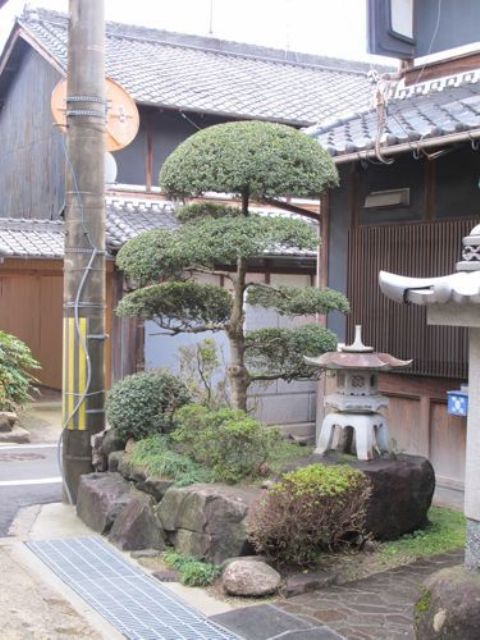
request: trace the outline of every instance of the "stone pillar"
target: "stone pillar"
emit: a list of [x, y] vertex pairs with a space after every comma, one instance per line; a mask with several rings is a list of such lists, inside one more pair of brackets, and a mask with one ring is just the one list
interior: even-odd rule
[[472, 327], [469, 331], [469, 403], [467, 423], [466, 460], [465, 491], [465, 513], [467, 520], [467, 537], [465, 555], [465, 565], [471, 569], [480, 569], [480, 328]]

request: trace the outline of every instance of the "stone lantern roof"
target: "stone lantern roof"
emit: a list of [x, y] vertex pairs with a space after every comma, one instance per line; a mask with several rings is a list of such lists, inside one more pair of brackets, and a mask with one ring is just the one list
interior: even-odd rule
[[430, 278], [412, 278], [381, 271], [379, 277], [380, 288], [386, 296], [398, 302], [411, 303], [419, 305], [444, 304], [450, 302], [459, 304], [474, 303], [480, 303], [480, 225], [477, 225], [468, 236], [464, 237], [463, 244], [462, 260], [456, 264], [456, 273], [440, 277]]
[[391, 355], [386, 353], [374, 352], [373, 347], [365, 346], [362, 341], [361, 334], [361, 326], [357, 324], [356, 328], [355, 339], [352, 345], [342, 345], [338, 352], [329, 352], [317, 357], [305, 357], [305, 361], [309, 364], [321, 368], [337, 370], [341, 369], [362, 370], [380, 370], [387, 371], [396, 368], [405, 367], [410, 365], [413, 360], [400, 360]]

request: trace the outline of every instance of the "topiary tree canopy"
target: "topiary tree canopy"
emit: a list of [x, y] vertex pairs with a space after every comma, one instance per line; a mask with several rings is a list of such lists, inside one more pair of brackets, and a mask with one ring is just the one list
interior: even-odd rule
[[251, 121], [230, 123], [213, 126], [201, 131], [187, 139], [169, 156], [160, 173], [160, 183], [167, 192], [179, 195], [199, 195], [208, 191], [237, 194], [243, 197], [253, 197], [259, 199], [266, 197], [294, 195], [298, 197], [318, 197], [326, 188], [338, 185], [338, 176], [335, 166], [327, 152], [321, 148], [315, 140], [288, 126], [262, 122]]
[[[301, 197], [318, 196], [327, 188], [337, 184], [337, 172], [328, 154], [312, 139], [290, 127], [260, 122], [241, 122], [217, 125], [198, 132], [184, 142], [167, 158], [160, 173], [160, 184], [168, 193], [193, 196], [212, 191], [232, 193], [241, 197], [242, 207], [228, 207], [209, 204], [193, 204], [183, 207], [177, 215], [183, 226], [174, 231], [157, 230], [142, 234], [122, 247], [117, 257], [117, 264], [140, 288], [126, 295], [116, 311], [121, 315], [153, 320], [168, 333], [213, 331], [224, 330], [229, 338], [230, 358], [228, 369], [232, 406], [246, 410], [248, 386], [255, 380], [296, 379], [311, 376], [303, 363], [303, 355], [315, 355], [335, 348], [336, 336], [318, 324], [290, 329], [272, 329], [244, 332], [245, 302], [275, 309], [281, 315], [298, 316], [348, 310], [348, 302], [340, 293], [330, 290], [306, 289], [249, 282], [247, 276], [249, 263], [256, 258], [288, 249], [315, 250], [317, 240], [314, 228], [298, 216], [270, 216], [255, 214], [249, 211], [250, 198], [293, 195]], [[195, 278], [204, 273], [215, 275], [228, 282], [231, 293], [219, 286], [197, 282]]]

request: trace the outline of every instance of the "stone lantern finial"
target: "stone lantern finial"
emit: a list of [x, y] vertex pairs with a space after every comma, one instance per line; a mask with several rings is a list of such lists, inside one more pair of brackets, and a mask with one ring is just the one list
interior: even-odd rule
[[463, 238], [463, 243], [462, 260], [456, 264], [457, 271], [473, 271], [480, 270], [480, 225], [477, 225], [469, 234]]
[[355, 333], [354, 342], [350, 345], [344, 345], [341, 347], [341, 351], [346, 352], [356, 353], [360, 353], [373, 352], [373, 347], [364, 345], [362, 339], [362, 325], [355, 325]]

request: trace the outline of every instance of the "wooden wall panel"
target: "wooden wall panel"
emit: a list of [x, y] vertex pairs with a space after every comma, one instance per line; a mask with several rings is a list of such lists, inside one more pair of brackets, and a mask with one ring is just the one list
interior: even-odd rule
[[435, 469], [437, 476], [437, 481], [444, 486], [456, 488], [463, 488], [465, 473], [466, 425], [466, 419], [448, 415], [445, 403], [432, 402], [431, 409], [430, 434], [430, 459]]
[[415, 453], [426, 455], [424, 443], [425, 439], [424, 430], [421, 425], [421, 404], [419, 398], [400, 397], [390, 397], [388, 409], [385, 412], [390, 429], [390, 435], [393, 440], [394, 448], [395, 452], [402, 452]]
[[35, 278], [39, 286], [39, 299], [36, 315], [31, 318], [31, 323], [38, 323], [39, 342], [38, 347], [38, 357], [43, 366], [40, 375], [41, 383], [53, 388], [60, 388], [62, 377], [62, 325], [63, 311], [62, 307], [63, 285], [63, 279], [60, 275], [54, 276], [41, 275]]
[[[40, 363], [42, 368], [36, 375], [43, 385], [60, 390], [62, 383], [62, 328], [63, 306], [63, 265], [61, 261], [47, 262], [43, 266], [41, 260], [34, 263], [9, 260], [0, 270], [0, 329], [13, 334], [28, 344], [34, 356]], [[112, 283], [112, 269], [110, 265], [107, 275], [107, 286], [106, 333], [110, 336], [105, 345], [106, 371], [106, 387], [110, 388], [112, 349], [112, 314], [113, 308]]]
[[1, 143], [0, 164], [0, 191], [2, 198], [0, 217], [55, 219], [60, 215], [64, 202], [64, 167], [63, 134], [54, 126], [50, 108], [50, 94], [61, 76], [37, 52], [31, 50], [26, 52], [21, 67], [12, 83], [6, 96], [0, 96], [4, 101], [0, 114], [0, 139]]
[[458, 381], [445, 378], [436, 379], [392, 374], [382, 374], [379, 378], [379, 390], [389, 398], [389, 406], [386, 413], [391, 433], [398, 451], [426, 456], [434, 466], [438, 487], [463, 491], [465, 470], [466, 424], [465, 418], [450, 416], [447, 412], [446, 391], [458, 388]]
[[467, 334], [465, 329], [452, 327], [427, 326], [425, 307], [398, 304], [386, 298], [378, 287], [378, 275], [381, 270], [414, 277], [430, 277], [451, 273], [461, 255], [462, 239], [479, 220], [467, 218], [449, 221], [375, 225], [358, 227], [349, 232], [348, 296], [353, 311], [347, 316], [347, 342], [352, 341], [355, 324], [363, 324], [364, 343], [373, 345], [378, 351], [388, 352], [399, 358], [414, 360], [409, 372], [421, 375], [465, 379], [467, 375]]

